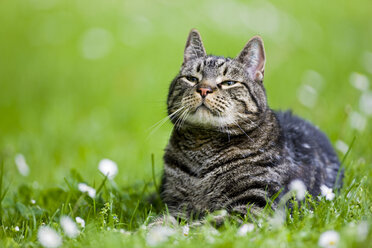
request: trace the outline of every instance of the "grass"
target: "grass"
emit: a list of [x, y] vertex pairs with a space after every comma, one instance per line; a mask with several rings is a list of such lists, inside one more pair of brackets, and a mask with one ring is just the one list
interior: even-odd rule
[[[171, 1], [127, 1], [17, 0], [0, 2], [0, 159], [1, 166], [0, 193], [0, 247], [38, 247], [37, 232], [41, 225], [48, 225], [63, 235], [59, 222], [61, 216], [82, 217], [87, 224], [76, 240], [63, 236], [63, 247], [147, 246], [147, 231], [141, 227], [152, 218], [166, 211], [156, 194], [161, 175], [163, 150], [170, 135], [171, 126], [168, 122], [153, 132], [151, 126], [166, 116], [165, 101], [169, 84], [179, 68], [188, 31], [195, 26], [201, 33], [208, 53], [234, 57], [252, 36], [258, 34], [264, 38], [267, 57], [265, 81], [270, 106], [275, 109], [293, 109], [294, 113], [311, 121], [326, 133], [334, 145], [339, 139], [350, 145], [355, 137], [355, 142], [343, 164], [345, 168], [344, 186], [333, 201], [310, 199], [291, 215], [287, 213], [285, 223], [276, 228], [272, 226], [268, 212], [256, 221], [254, 230], [243, 237], [236, 237], [238, 226], [232, 220], [221, 227], [216, 236], [209, 225], [194, 229], [186, 237], [180, 233], [174, 235], [161, 245], [183, 247], [206, 246], [234, 247], [247, 246], [316, 247], [322, 232], [335, 229], [340, 235], [339, 247], [368, 247], [372, 242], [371, 219], [372, 164], [370, 119], [360, 109], [360, 97], [370, 92], [355, 89], [350, 83], [351, 75], [362, 75], [371, 80], [371, 51], [372, 38], [370, 14], [372, 2], [367, 0], [349, 1], [306, 2], [290, 1]], [[119, 164], [119, 172], [113, 181], [107, 180], [98, 171], [98, 161], [108, 157]], [[315, 89], [317, 98], [313, 105], [303, 106], [300, 92], [306, 85]], [[30, 174], [24, 178], [16, 169], [14, 158], [19, 153], [24, 155], [30, 168]], [[78, 191], [78, 185], [82, 181], [98, 190], [94, 200]], [[365, 128], [355, 129], [355, 113], [360, 113], [366, 122]], [[120, 233], [121, 228], [131, 233]], [[310, 98], [311, 92], [304, 95]]]

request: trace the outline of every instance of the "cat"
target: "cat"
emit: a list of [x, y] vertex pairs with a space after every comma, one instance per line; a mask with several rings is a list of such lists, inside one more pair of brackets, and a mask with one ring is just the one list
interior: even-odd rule
[[228, 58], [206, 54], [199, 32], [193, 28], [189, 34], [184, 52], [184, 60], [179, 72], [170, 85], [167, 103], [169, 117], [174, 124], [174, 128], [164, 154], [164, 169], [160, 191], [161, 197], [171, 215], [184, 218], [199, 217], [220, 209], [246, 216], [247, 211], [259, 212], [266, 206], [268, 199], [280, 192], [279, 196], [270, 206], [275, 209], [281, 196], [287, 192], [289, 184], [295, 179], [302, 180], [311, 196], [319, 196], [321, 184], [331, 188], [340, 186], [342, 180], [336, 180], [340, 167], [340, 163], [336, 154], [325, 134], [308, 122], [287, 112], [274, 111], [268, 107], [265, 89], [263, 84], [265, 61], [265, 53], [262, 39], [256, 35], [250, 40], [236, 58]]

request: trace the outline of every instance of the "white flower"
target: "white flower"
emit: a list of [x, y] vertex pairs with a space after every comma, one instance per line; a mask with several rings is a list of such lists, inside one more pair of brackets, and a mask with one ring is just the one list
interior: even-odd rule
[[208, 243], [211, 244], [215, 243], [215, 237], [209, 234], [206, 234], [205, 238]]
[[363, 242], [367, 238], [369, 231], [369, 229], [368, 222], [364, 221], [360, 223], [359, 224], [357, 227], [357, 237], [358, 241]]
[[39, 241], [41, 245], [47, 248], [54, 248], [59, 247], [62, 243], [62, 239], [60, 235], [53, 229], [49, 227], [45, 226], [43, 226], [39, 228], [37, 236]]
[[69, 238], [74, 238], [78, 236], [79, 235], [79, 231], [76, 224], [70, 217], [66, 216], [62, 216], [60, 219], [60, 223], [62, 228], [66, 234]]
[[119, 231], [120, 233], [125, 235], [129, 235], [132, 234], [128, 231], [126, 231], [126, 230], [121, 228]]
[[37, 202], [33, 199], [30, 200], [31, 204], [35, 204]]
[[102, 159], [99, 163], [99, 167], [98, 167], [102, 174], [103, 174], [108, 177], [108, 179], [112, 180], [116, 175], [118, 173], [118, 169], [117, 164], [113, 161], [109, 159]]
[[322, 196], [325, 196], [326, 200], [329, 200], [330, 201], [334, 199], [335, 195], [332, 191], [332, 188], [329, 188], [325, 185], [321, 185], [320, 187]]
[[361, 91], [365, 91], [368, 90], [369, 86], [369, 82], [368, 78], [364, 75], [359, 73], [354, 72], [350, 75], [349, 79], [351, 84], [357, 89]]
[[209, 233], [214, 236], [220, 236], [220, 232], [216, 229], [214, 227], [210, 227], [208, 228], [207, 229], [208, 233]]
[[215, 211], [213, 214], [214, 216], [224, 218], [222, 217], [226, 217], [228, 214], [227, 210], [223, 209], [221, 210]]
[[160, 226], [156, 226], [156, 227], [151, 228], [147, 235], [146, 240], [147, 244], [150, 246], [156, 246], [167, 241], [171, 235], [175, 234], [175, 230], [169, 227]]
[[349, 149], [349, 147], [346, 143], [341, 140], [337, 140], [335, 144], [336, 149], [343, 153], [344, 154], [346, 154]]
[[[269, 221], [269, 224], [275, 229], [281, 228], [284, 223], [286, 219], [286, 214], [284, 209], [280, 208], [280, 209], [278, 208], [275, 212], [273, 216]], [[263, 225], [259, 226], [260, 227]]]
[[340, 237], [338, 233], [336, 231], [330, 230], [331, 231], [327, 231], [321, 234], [319, 238], [318, 245], [324, 248], [330, 248], [337, 247], [340, 239]]
[[30, 172], [30, 170], [28, 164], [26, 162], [25, 158], [23, 154], [17, 154], [15, 157], [15, 163], [19, 172], [22, 176], [28, 176]]
[[260, 228], [262, 228], [262, 223], [263, 223], [262, 219], [259, 219], [257, 223], [257, 227]]
[[188, 236], [189, 235], [189, 231], [190, 229], [188, 225], [185, 225], [184, 227], [183, 225], [182, 232], [184, 236]]
[[13, 229], [17, 232], [20, 230], [18, 226], [17, 226]]
[[83, 228], [85, 228], [85, 223], [84, 219], [83, 219], [80, 217], [76, 217], [75, 219], [78, 224]]
[[370, 91], [366, 91], [368, 92], [363, 92], [363, 93], [359, 100], [359, 107], [360, 109], [365, 115], [370, 116], [372, 115], [372, 92]]
[[219, 236], [220, 236], [220, 234], [218, 230], [211, 226], [206, 226], [204, 229], [205, 237], [206, 241], [211, 244], [212, 244], [216, 241], [216, 237]]
[[302, 200], [305, 198], [306, 192], [306, 187], [304, 183], [300, 180], [298, 179], [294, 179], [289, 185], [289, 190], [295, 192], [296, 194], [296, 198], [301, 201]]
[[354, 129], [358, 130], [359, 131], [363, 131], [365, 128], [367, 124], [367, 120], [365, 116], [357, 112], [351, 112], [349, 116], [349, 120], [350, 126]]
[[96, 194], [96, 190], [93, 188], [84, 183], [79, 183], [78, 186], [79, 191], [83, 192], [84, 194], [86, 191], [91, 198], [95, 198]]
[[324, 84], [324, 80], [323, 76], [316, 71], [312, 70], [309, 70], [305, 71], [302, 77], [302, 82], [303, 84], [307, 84], [311, 86], [315, 89], [317, 90], [321, 90], [323, 88]]
[[298, 90], [298, 95], [297, 93], [298, 99], [304, 106], [305, 106], [309, 108], [313, 108], [315, 105], [317, 101], [318, 95], [317, 91], [312, 86], [305, 84], [303, 84]]
[[250, 223], [248, 224], [243, 224], [238, 230], [237, 235], [240, 236], [245, 236], [248, 232], [252, 232], [254, 229], [254, 225]]

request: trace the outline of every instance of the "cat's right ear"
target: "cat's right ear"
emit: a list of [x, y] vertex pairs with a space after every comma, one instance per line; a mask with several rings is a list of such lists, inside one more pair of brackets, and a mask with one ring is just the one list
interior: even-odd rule
[[265, 65], [265, 54], [263, 42], [261, 38], [262, 37], [256, 36], [249, 40], [249, 41], [240, 53], [236, 58], [236, 60], [245, 65], [246, 68], [251, 79], [255, 81], [261, 81], [263, 80]]
[[184, 53], [184, 63], [193, 59], [206, 56], [206, 52], [202, 42], [200, 34], [196, 29], [192, 29], [189, 34], [186, 45]]

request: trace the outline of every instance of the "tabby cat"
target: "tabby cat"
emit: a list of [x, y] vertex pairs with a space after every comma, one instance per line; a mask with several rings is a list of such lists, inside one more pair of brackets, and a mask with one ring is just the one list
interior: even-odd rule
[[[199, 32], [191, 29], [184, 53], [184, 61], [178, 74], [170, 85], [167, 103], [169, 116], [175, 126], [164, 156], [164, 171], [161, 188], [161, 196], [171, 215], [188, 217], [197, 215], [202, 216], [206, 213], [222, 209], [244, 215], [248, 208], [252, 211], [260, 211], [271, 197], [281, 191], [278, 199], [286, 192], [291, 181], [298, 179], [304, 183], [309, 193], [315, 196], [320, 193], [320, 186], [337, 187], [336, 182], [340, 164], [337, 156], [326, 136], [319, 130], [308, 122], [294, 116], [289, 112], [274, 111], [268, 107], [266, 95], [263, 83], [265, 60], [265, 54], [262, 39], [257, 36], [251, 39], [236, 58], [227, 58], [206, 54]], [[272, 202], [272, 208], [276, 209], [278, 201]]]

